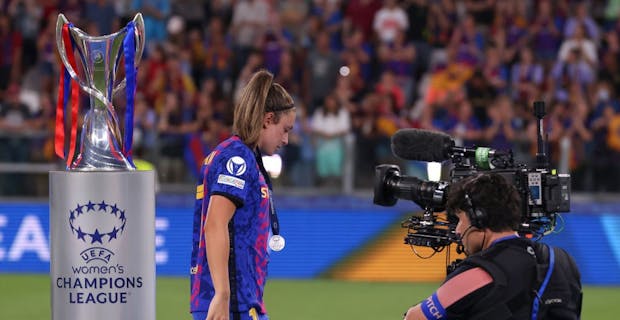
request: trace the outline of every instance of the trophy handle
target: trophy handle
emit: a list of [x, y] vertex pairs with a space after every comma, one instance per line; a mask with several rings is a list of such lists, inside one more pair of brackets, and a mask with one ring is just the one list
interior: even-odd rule
[[[72, 79], [78, 83], [82, 90], [101, 101], [106, 106], [112, 103], [106, 98], [104, 94], [92, 88], [81, 80], [77, 72], [73, 68], [68, 59], [64, 41], [62, 34], [62, 31], [65, 24], [70, 23], [62, 13], [60, 13], [57, 20], [56, 31], [56, 35], [57, 47], [59, 51], [59, 55], [66, 69], [70, 75]], [[83, 33], [83, 32], [72, 30], [74, 29], [69, 29], [70, 32], [76, 32], [79, 34]]]
[[[134, 66], [138, 66], [141, 59], [145, 44], [145, 30], [143, 17], [141, 13], [137, 13], [134, 17], [133, 21], [135, 26], [134, 30], [135, 34], [136, 50], [134, 62]], [[126, 79], [123, 79], [120, 83], [113, 88], [113, 96], [119, 91], [125, 88], [126, 83]]]
[[82, 82], [77, 73], [73, 68], [68, 59], [64, 41], [62, 33], [64, 25], [69, 22], [61, 12], [58, 16], [56, 28], [56, 37], [57, 47], [59, 51], [59, 55], [65, 67], [71, 76], [80, 86], [84, 90], [88, 92], [88, 86]]

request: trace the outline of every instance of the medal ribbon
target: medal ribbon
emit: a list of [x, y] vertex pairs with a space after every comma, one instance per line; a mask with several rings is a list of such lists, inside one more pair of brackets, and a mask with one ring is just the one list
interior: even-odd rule
[[272, 192], [270, 188], [269, 191], [269, 196], [270, 216], [270, 222], [273, 236], [274, 235], [279, 235], [279, 223], [277, 215], [274, 204], [272, 198]]
[[136, 51], [135, 42], [135, 26], [133, 21], [130, 21], [127, 26], [127, 34], [123, 42], [123, 51], [125, 60], [126, 92], [127, 101], [126, 105], [125, 124], [123, 147], [122, 151], [132, 165], [131, 153], [133, 137], [134, 107], [136, 88], [136, 76], [137, 70], [135, 64], [135, 55]]
[[280, 235], [279, 228], [279, 223], [276, 211], [273, 200], [273, 196], [271, 180], [270, 181], [269, 175], [265, 168], [262, 160], [262, 156], [259, 150], [256, 148], [255, 153], [256, 160], [259, 165], [259, 168], [268, 186], [269, 194], [269, 209], [270, 213], [269, 213], [271, 229], [272, 235]]
[[[79, 102], [79, 87], [77, 82], [73, 80], [63, 63], [61, 68], [56, 111], [55, 138], [55, 153], [61, 158], [66, 160], [67, 169], [69, 168], [75, 152], [77, 129], [77, 118]], [[65, 52], [68, 60], [73, 70], [77, 70], [75, 60], [73, 39], [69, 33], [69, 28], [73, 27], [73, 24], [68, 23], [63, 26], [62, 33], [62, 37], [65, 48]], [[67, 104], [67, 98], [69, 94], [69, 90], [71, 90], [71, 128], [70, 145], [67, 156], [65, 150], [65, 116]]]

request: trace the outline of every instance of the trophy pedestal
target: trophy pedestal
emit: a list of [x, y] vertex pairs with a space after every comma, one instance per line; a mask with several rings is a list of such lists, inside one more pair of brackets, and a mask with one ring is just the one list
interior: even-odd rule
[[115, 319], [120, 320], [155, 319], [155, 177], [153, 171], [51, 171], [50, 176], [50, 225], [51, 247], [50, 271], [52, 300], [52, 320], [92, 320]]

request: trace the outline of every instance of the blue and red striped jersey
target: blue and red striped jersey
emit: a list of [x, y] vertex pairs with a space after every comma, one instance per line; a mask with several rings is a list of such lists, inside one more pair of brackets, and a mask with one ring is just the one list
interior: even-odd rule
[[[267, 244], [270, 229], [269, 216], [269, 187], [260, 169], [256, 154], [235, 135], [218, 145], [205, 159], [201, 168], [202, 181], [197, 184], [194, 215], [191, 263], [191, 312], [207, 311], [214, 293], [214, 289], [209, 270], [205, 245], [204, 224], [206, 220], [209, 200], [212, 195], [222, 195], [231, 200], [237, 207], [229, 226], [232, 246], [231, 262], [229, 272], [231, 288], [231, 312], [244, 312], [254, 307], [262, 313], [266, 313], [263, 302], [263, 292], [266, 278], [269, 255]], [[237, 304], [233, 303], [236, 297]]]

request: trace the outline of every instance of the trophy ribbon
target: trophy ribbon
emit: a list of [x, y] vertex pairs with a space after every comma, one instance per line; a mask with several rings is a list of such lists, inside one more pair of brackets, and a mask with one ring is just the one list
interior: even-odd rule
[[127, 35], [124, 39], [123, 44], [123, 48], [125, 59], [126, 95], [127, 99], [126, 106], [124, 140], [122, 153], [126, 156], [129, 162], [133, 164], [131, 155], [133, 136], [134, 106], [136, 87], [136, 76], [137, 70], [135, 66], [135, 56], [136, 52], [135, 43], [135, 30], [134, 32], [135, 25], [133, 21], [130, 21], [127, 26]]
[[[76, 145], [77, 125], [77, 121], [79, 101], [79, 84], [73, 80], [64, 64], [61, 64], [59, 86], [56, 113], [55, 138], [55, 153], [62, 159], [66, 159], [67, 169], [70, 165], [74, 155]], [[73, 24], [67, 23], [63, 26], [62, 33], [63, 41], [69, 62], [74, 70], [77, 70], [74, 52], [74, 41], [69, 34], [69, 29]], [[68, 150], [68, 155], [65, 149], [65, 121], [64, 117], [68, 101], [69, 90], [71, 90], [71, 113], [70, 146]]]

